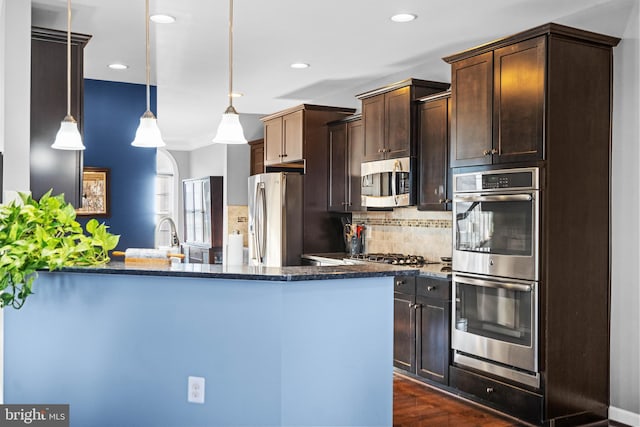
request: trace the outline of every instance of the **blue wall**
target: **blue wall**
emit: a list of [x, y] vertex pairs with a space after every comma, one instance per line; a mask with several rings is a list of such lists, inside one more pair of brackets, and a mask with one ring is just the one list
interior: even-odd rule
[[[154, 247], [154, 179], [156, 172], [156, 149], [138, 148], [131, 146], [141, 116], [146, 108], [146, 89], [144, 85], [85, 79], [84, 94], [84, 141], [86, 148], [84, 155], [84, 166], [105, 167], [110, 169], [110, 218], [98, 217], [99, 221], [108, 224], [112, 233], [121, 235], [119, 249], [134, 247]], [[155, 113], [156, 105], [156, 87], [151, 87], [151, 108]], [[81, 217], [79, 222], [87, 222]]]

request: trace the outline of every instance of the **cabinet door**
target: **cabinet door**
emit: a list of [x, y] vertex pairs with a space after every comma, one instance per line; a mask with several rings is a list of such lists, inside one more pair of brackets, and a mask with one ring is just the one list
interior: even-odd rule
[[290, 114], [286, 115], [282, 118], [283, 124], [283, 145], [282, 162], [288, 162], [303, 160], [303, 143], [304, 139], [303, 130], [304, 111], [300, 110]]
[[264, 141], [265, 140], [261, 139], [250, 142], [250, 175], [264, 173]]
[[448, 98], [444, 98], [422, 104], [419, 109], [419, 136], [418, 159], [419, 166], [418, 173], [419, 178], [418, 189], [418, 210], [445, 210], [449, 204], [447, 199], [449, 166], [448, 157], [449, 143], [448, 132]]
[[393, 350], [394, 358], [393, 366], [411, 372], [415, 372], [415, 310], [414, 306], [415, 302], [415, 295], [409, 295], [396, 292], [394, 295], [394, 346]]
[[419, 324], [417, 328], [416, 373], [420, 376], [443, 384], [448, 385], [449, 350], [450, 301], [436, 299], [417, 297], [417, 304]]
[[364, 161], [380, 160], [384, 158], [385, 153], [383, 152], [384, 146], [385, 131], [384, 114], [385, 107], [384, 94], [375, 96], [362, 100], [362, 118], [364, 126]]
[[193, 181], [184, 181], [183, 184], [184, 222], [184, 238], [185, 242], [191, 242], [195, 241], [195, 210], [194, 189], [194, 185]]
[[266, 165], [276, 164], [281, 162], [283, 134], [283, 130], [282, 117], [278, 117], [264, 122], [264, 142], [265, 164]]
[[385, 158], [397, 158], [410, 156], [411, 152], [411, 112], [410, 87], [406, 87], [400, 88], [385, 94], [385, 119], [384, 121], [386, 129], [385, 148]]
[[347, 125], [343, 123], [329, 126], [329, 171], [328, 194], [328, 210], [341, 212], [345, 210], [347, 197]]
[[545, 73], [545, 35], [534, 39], [525, 41], [499, 49], [494, 52], [494, 74], [493, 145], [497, 152], [493, 156], [493, 163], [500, 163], [543, 159], [543, 132]]
[[[51, 147], [66, 111], [66, 58], [66, 34], [62, 40], [62, 33], [52, 30], [34, 28], [32, 32], [31, 51], [30, 134], [30, 189], [34, 198], [38, 199], [52, 188], [54, 195], [64, 193], [66, 202], [80, 208], [82, 201], [82, 186], [83, 152], [72, 150], [58, 150]], [[83, 130], [83, 48], [88, 40], [87, 36], [73, 34], [72, 38], [71, 113], [78, 123], [78, 128], [81, 134]]]
[[451, 130], [451, 167], [490, 164], [492, 160], [490, 155], [492, 147], [492, 106], [493, 52], [488, 52], [452, 64], [452, 107]]
[[358, 211], [362, 209], [361, 202], [361, 164], [364, 158], [364, 127], [361, 119], [348, 123], [347, 128], [348, 173], [348, 195], [347, 199], [349, 211]]

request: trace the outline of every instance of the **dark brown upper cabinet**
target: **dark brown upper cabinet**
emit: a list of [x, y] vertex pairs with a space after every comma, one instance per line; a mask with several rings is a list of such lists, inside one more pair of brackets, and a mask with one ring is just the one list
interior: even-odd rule
[[254, 175], [264, 173], [264, 139], [259, 139], [249, 142], [250, 148], [250, 175]]
[[[59, 150], [51, 148], [61, 123], [66, 114], [67, 104], [67, 32], [32, 26], [31, 36], [30, 155], [30, 187], [33, 197], [38, 199], [51, 188], [54, 194], [64, 193], [66, 201], [77, 207], [81, 207], [81, 195], [83, 160], [82, 151]], [[83, 102], [84, 98], [83, 61], [83, 49], [92, 36], [73, 33], [71, 37], [71, 113], [78, 123], [79, 132], [83, 133]]]
[[315, 149], [309, 146], [313, 144], [326, 144], [325, 133], [317, 130], [328, 122], [339, 119], [352, 114], [356, 110], [347, 108], [303, 104], [298, 106], [272, 114], [261, 119], [264, 124], [264, 166], [303, 167], [308, 154]]
[[451, 186], [451, 169], [449, 165], [449, 142], [450, 92], [443, 93], [420, 99], [418, 104], [419, 112], [418, 177], [418, 210], [450, 210], [452, 197]]
[[364, 154], [364, 133], [361, 115], [356, 115], [340, 121], [329, 123], [329, 151], [328, 192], [328, 207], [330, 211], [339, 212], [348, 212], [361, 210], [360, 183], [360, 167]]
[[452, 95], [451, 142], [451, 167], [457, 167], [541, 160], [544, 156], [544, 146], [545, 84], [547, 40], [546, 36], [538, 36], [457, 60], [453, 56], [444, 59], [452, 64]]
[[450, 85], [445, 83], [413, 79], [407, 79], [378, 89], [357, 95], [357, 98], [362, 100], [362, 116], [364, 131], [364, 161], [378, 160], [411, 156], [415, 155], [416, 149], [416, 134], [414, 125], [417, 113], [414, 101], [422, 97], [447, 90]]

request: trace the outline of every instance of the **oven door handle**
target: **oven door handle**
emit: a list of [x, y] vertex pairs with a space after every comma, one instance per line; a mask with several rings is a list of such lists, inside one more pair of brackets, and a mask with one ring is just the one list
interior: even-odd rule
[[520, 201], [529, 201], [533, 200], [533, 194], [511, 194], [509, 195], [455, 195], [455, 201], [474, 202], [497, 202]]
[[454, 281], [457, 283], [461, 283], [476, 286], [486, 287], [493, 288], [498, 288], [517, 291], [524, 292], [532, 292], [535, 287], [531, 284], [521, 284], [510, 282], [496, 282], [487, 280], [456, 276]]

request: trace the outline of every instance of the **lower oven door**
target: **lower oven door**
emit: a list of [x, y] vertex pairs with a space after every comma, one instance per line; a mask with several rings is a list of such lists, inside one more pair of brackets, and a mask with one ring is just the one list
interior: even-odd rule
[[[476, 359], [475, 367], [496, 373], [496, 368], [502, 367], [507, 371], [525, 371], [537, 378], [538, 368], [538, 282], [529, 281], [488, 278], [486, 276], [453, 274], [454, 293], [452, 313], [452, 347], [457, 355], [463, 356], [456, 359], [472, 363], [466, 359]], [[496, 365], [491, 370], [488, 366], [492, 364]], [[535, 386], [536, 382], [528, 384]]]

